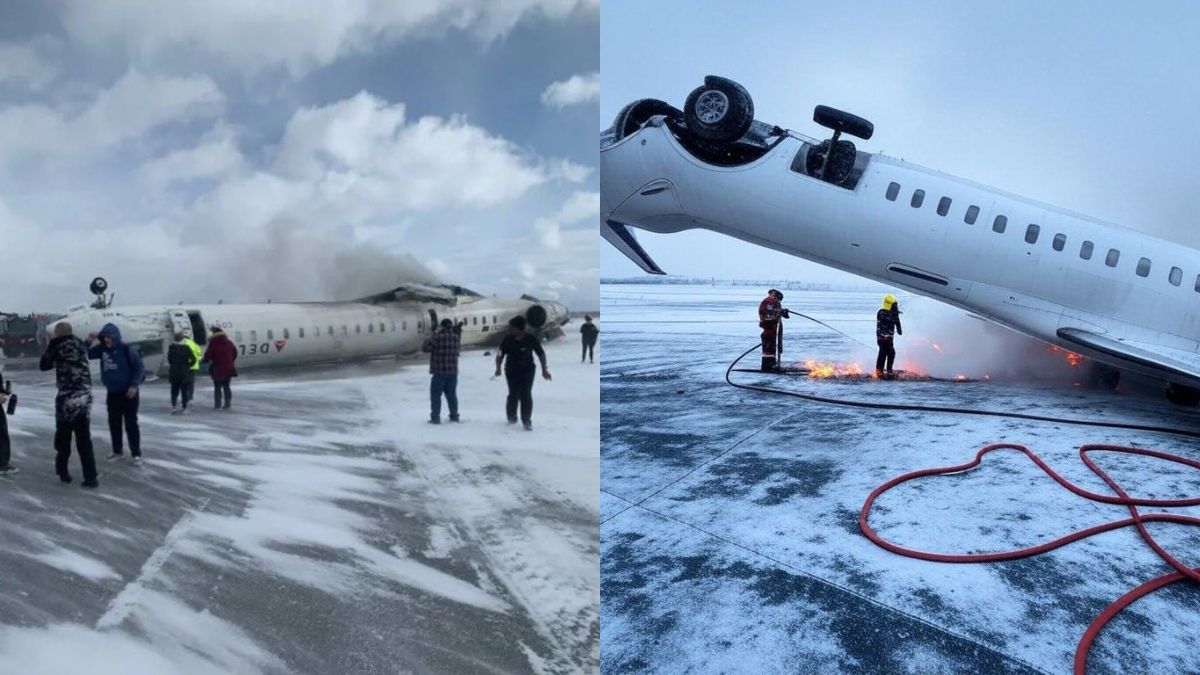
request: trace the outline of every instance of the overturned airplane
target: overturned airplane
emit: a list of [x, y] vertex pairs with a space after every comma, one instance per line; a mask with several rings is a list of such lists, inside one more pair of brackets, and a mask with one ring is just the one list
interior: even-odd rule
[[870, 121], [826, 106], [816, 106], [813, 121], [833, 131], [831, 138], [820, 140], [756, 120], [751, 96], [737, 82], [711, 75], [688, 97], [683, 111], [655, 98], [629, 103], [601, 137], [601, 231], [604, 238], [649, 274], [665, 273], [635, 238], [633, 228], [668, 234], [692, 228], [707, 229], [928, 296], [1084, 356], [1108, 367], [1100, 379], [1114, 387], [1122, 370], [1166, 381], [1167, 398], [1176, 404], [1200, 404], [1200, 315], [1190, 310], [1200, 297], [1200, 251], [903, 161], [859, 150], [842, 135], [870, 139], [874, 130]]
[[[530, 333], [543, 337], [555, 337], [569, 320], [569, 310], [559, 303], [524, 295], [517, 299], [490, 298], [460, 286], [409, 284], [355, 301], [114, 307], [106, 293], [109, 285], [102, 277], [92, 281], [91, 289], [97, 300], [90, 305], [73, 306], [62, 320], [70, 323], [78, 337], [98, 332], [107, 323], [118, 325], [126, 342], [137, 345], [150, 371], [165, 369], [165, 352], [175, 333], [189, 334], [202, 348], [207, 342], [211, 326], [221, 328], [238, 349], [238, 370], [403, 356], [419, 352], [425, 337], [437, 329], [441, 319], [450, 319], [460, 328], [463, 347], [498, 344], [511, 317], [524, 316]], [[46, 329], [53, 332], [56, 322]]]

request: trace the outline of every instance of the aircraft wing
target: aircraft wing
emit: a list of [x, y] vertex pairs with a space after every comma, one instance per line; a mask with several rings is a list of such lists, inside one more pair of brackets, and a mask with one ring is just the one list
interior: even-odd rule
[[1084, 329], [1065, 327], [1057, 330], [1057, 337], [1115, 360], [1135, 365], [1138, 370], [1151, 370], [1161, 374], [1165, 380], [1200, 388], [1200, 354], [1183, 350], [1142, 341], [1103, 336]]
[[613, 221], [601, 222], [601, 233], [603, 238], [612, 244], [632, 261], [646, 272], [651, 274], [662, 275], [666, 274], [643, 249], [634, 236], [624, 224]]

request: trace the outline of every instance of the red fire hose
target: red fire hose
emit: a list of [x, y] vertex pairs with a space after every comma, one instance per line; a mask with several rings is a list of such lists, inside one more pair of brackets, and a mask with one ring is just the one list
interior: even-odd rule
[[[1097, 534], [1133, 525], [1147, 545], [1175, 571], [1147, 581], [1119, 597], [1094, 618], [1080, 639], [1074, 656], [1074, 672], [1079, 675], [1085, 674], [1088, 653], [1097, 636], [1111, 619], [1130, 604], [1156, 590], [1184, 579], [1200, 582], [1200, 568], [1190, 568], [1167, 552], [1150, 534], [1144, 523], [1159, 522], [1200, 525], [1200, 518], [1161, 512], [1141, 514], [1136, 507], [1179, 507], [1200, 505], [1200, 497], [1176, 499], [1155, 499], [1130, 497], [1124, 489], [1089, 457], [1089, 452], [1109, 452], [1140, 455], [1200, 469], [1200, 462], [1179, 455], [1131, 447], [1093, 444], [1080, 447], [1080, 460], [1113, 490], [1115, 496], [1095, 493], [1075, 485], [1058, 474], [1037, 455], [1024, 446], [1013, 444], [992, 444], [980, 449], [973, 461], [953, 466], [923, 469], [900, 475], [875, 488], [868, 496], [860, 512], [859, 527], [872, 542], [888, 551], [913, 558], [937, 562], [964, 563], [1007, 561], [1033, 556]], [[948, 554], [906, 548], [885, 540], [869, 525], [868, 518], [871, 507], [879, 496], [899, 484], [919, 478], [967, 471], [979, 466], [985, 454], [1002, 448], [1021, 452], [1060, 485], [1076, 495], [1095, 502], [1127, 506], [1131, 517], [1087, 528], [1039, 545], [1010, 551], [978, 554]], [[1196, 438], [1200, 436], [1200, 430], [1174, 428], [975, 409], [897, 404], [829, 398], [766, 386], [735, 383], [729, 377], [737, 363], [760, 345], [755, 345], [732, 362], [725, 373], [726, 382], [736, 388], [789, 396], [822, 403], [873, 409], [893, 409], [937, 413], [981, 415], [1160, 433]]]
[[[1058, 474], [1037, 455], [1024, 446], [1013, 444], [993, 444], [982, 448], [972, 461], [958, 465], [913, 471], [889, 480], [871, 492], [864, 503], [859, 518], [860, 529], [872, 542], [889, 551], [912, 558], [937, 562], [964, 563], [1008, 561], [1037, 555], [1093, 535], [1133, 525], [1150, 548], [1176, 571], [1145, 582], [1114, 601], [1092, 621], [1078, 644], [1074, 660], [1074, 672], [1078, 675], [1085, 673], [1088, 653], [1093, 642], [1109, 620], [1131, 603], [1159, 588], [1187, 578], [1200, 582], [1200, 569], [1191, 569], [1171, 555], [1154, 539], [1145, 526], [1148, 521], [1200, 525], [1200, 518], [1167, 513], [1140, 514], [1137, 506], [1174, 507], [1200, 505], [1200, 497], [1177, 499], [1154, 499], [1130, 497], [1125, 490], [1089, 457], [1088, 452], [1109, 452], [1142, 455], [1200, 469], [1200, 462], [1178, 455], [1130, 447], [1106, 445], [1085, 445], [1080, 448], [1080, 456], [1084, 464], [1112, 488], [1116, 496], [1097, 494], [1075, 485]], [[878, 534], [868, 523], [870, 509], [878, 497], [899, 484], [923, 477], [964, 472], [978, 467], [987, 453], [1004, 449], [1016, 450], [1023, 453], [1043, 471], [1063, 487], [1081, 497], [1097, 502], [1125, 505], [1132, 517], [1090, 527], [1035, 546], [1001, 552], [974, 554], [952, 554], [931, 552], [907, 548], [888, 541]]]

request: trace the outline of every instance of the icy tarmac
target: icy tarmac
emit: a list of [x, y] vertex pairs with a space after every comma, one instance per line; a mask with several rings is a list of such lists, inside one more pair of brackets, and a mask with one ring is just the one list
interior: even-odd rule
[[[1100, 494], [1111, 490], [1079, 461], [1078, 447], [1085, 443], [1131, 444], [1200, 459], [1194, 438], [959, 415], [854, 409], [735, 389], [722, 380], [727, 364], [758, 339], [756, 308], [766, 287], [604, 285], [605, 359], [602, 371], [601, 540], [603, 673], [754, 672], [1069, 673], [1077, 642], [1095, 616], [1123, 593], [1170, 570], [1130, 528], [1107, 532], [1034, 557], [1008, 562], [957, 564], [921, 561], [891, 553], [870, 542], [858, 528], [859, 511], [871, 489], [906, 471], [968, 462], [982, 446], [1000, 441], [1027, 445], [1065, 478]], [[870, 517], [880, 534], [902, 546], [949, 553], [999, 551], [1037, 544], [1082, 528], [1130, 516], [1124, 507], [1087, 501], [1060, 487], [1018, 452], [1000, 450], [971, 472], [902, 484], [881, 497]], [[970, 382], [882, 381], [858, 378], [822, 380], [737, 372], [733, 379], [832, 397], [994, 409], [1200, 429], [1198, 411], [1173, 407], [1157, 392], [1123, 384], [1117, 393], [1090, 386], [1066, 364], [1063, 376], [995, 378]], [[1090, 673], [1200, 671], [1200, 587], [1184, 581], [1154, 593], [1120, 613], [1098, 637], [1088, 663]], [[1163, 498], [1200, 496], [1200, 476], [1186, 466], [1128, 456], [1097, 456], [1096, 460], [1133, 495]], [[786, 291], [785, 306], [811, 315], [863, 342], [871, 343], [880, 293]], [[786, 362], [862, 363], [867, 349], [829, 329], [795, 317], [786, 323]], [[906, 336], [898, 338], [899, 366], [936, 370], [944, 347], [922, 333], [931, 302], [901, 296]], [[1191, 566], [1200, 565], [1200, 528], [1154, 523], [1148, 528], [1165, 548]], [[1141, 509], [1200, 516], [1200, 507]], [[742, 365], [757, 366], [754, 353]]]
[[102, 401], [93, 411], [93, 435], [102, 473], [98, 492], [80, 489], [78, 462], [72, 458], [73, 485], [61, 485], [52, 473], [53, 382], [46, 374], [11, 370], [21, 407], [9, 421], [20, 474], [0, 482], [0, 673], [29, 674], [75, 672], [131, 675], [169, 673], [558, 673], [595, 671], [599, 662], [598, 534], [598, 365], [579, 365], [577, 340], [569, 338], [546, 345], [554, 380], [535, 384], [534, 432], [505, 424], [503, 379], [492, 380], [493, 362], [480, 351], [463, 353], [459, 388], [463, 425], [428, 425], [428, 369], [424, 361], [386, 362], [278, 374], [254, 373], [234, 381], [234, 410], [213, 411], [210, 382], [200, 379], [193, 415], [171, 416], [165, 382], [147, 383], [140, 414], [146, 466], [103, 462], [110, 450]]

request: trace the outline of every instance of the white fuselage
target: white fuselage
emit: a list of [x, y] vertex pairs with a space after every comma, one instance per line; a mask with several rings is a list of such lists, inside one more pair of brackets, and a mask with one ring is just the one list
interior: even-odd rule
[[107, 307], [102, 309], [89, 308], [72, 311], [63, 320], [71, 323], [76, 336], [98, 333], [107, 322], [119, 326], [124, 341], [138, 344], [150, 370], [164, 369], [162, 356], [174, 333], [187, 331], [204, 347], [214, 325], [221, 328], [238, 349], [238, 370], [326, 362], [351, 361], [419, 353], [424, 340], [443, 318], [462, 325], [461, 335], [463, 347], [480, 346], [499, 342], [511, 317], [522, 315], [534, 304], [545, 305], [555, 326], [566, 320], [565, 309], [556, 303], [480, 298], [450, 306], [436, 303], [395, 302], [373, 303], [349, 302]]
[[[1048, 342], [1080, 352], [1080, 348], [1056, 337], [1056, 330], [1067, 327], [1151, 342], [1195, 354], [1200, 346], [1200, 251], [890, 158], [873, 154], [854, 190], [843, 189], [791, 169], [794, 157], [811, 141], [791, 133], [755, 162], [734, 168], [709, 165], [693, 157], [663, 125], [650, 125], [601, 151], [602, 219], [657, 232], [704, 228], [936, 298]], [[998, 215], [1007, 219], [1003, 233], [993, 230]], [[913, 207], [915, 190], [924, 191], [923, 203]], [[979, 209], [971, 225], [965, 221], [970, 207]], [[1084, 242], [1091, 242], [1090, 258], [1080, 256]], [[1028, 228], [1032, 224], [1040, 228], [1035, 239]]]

